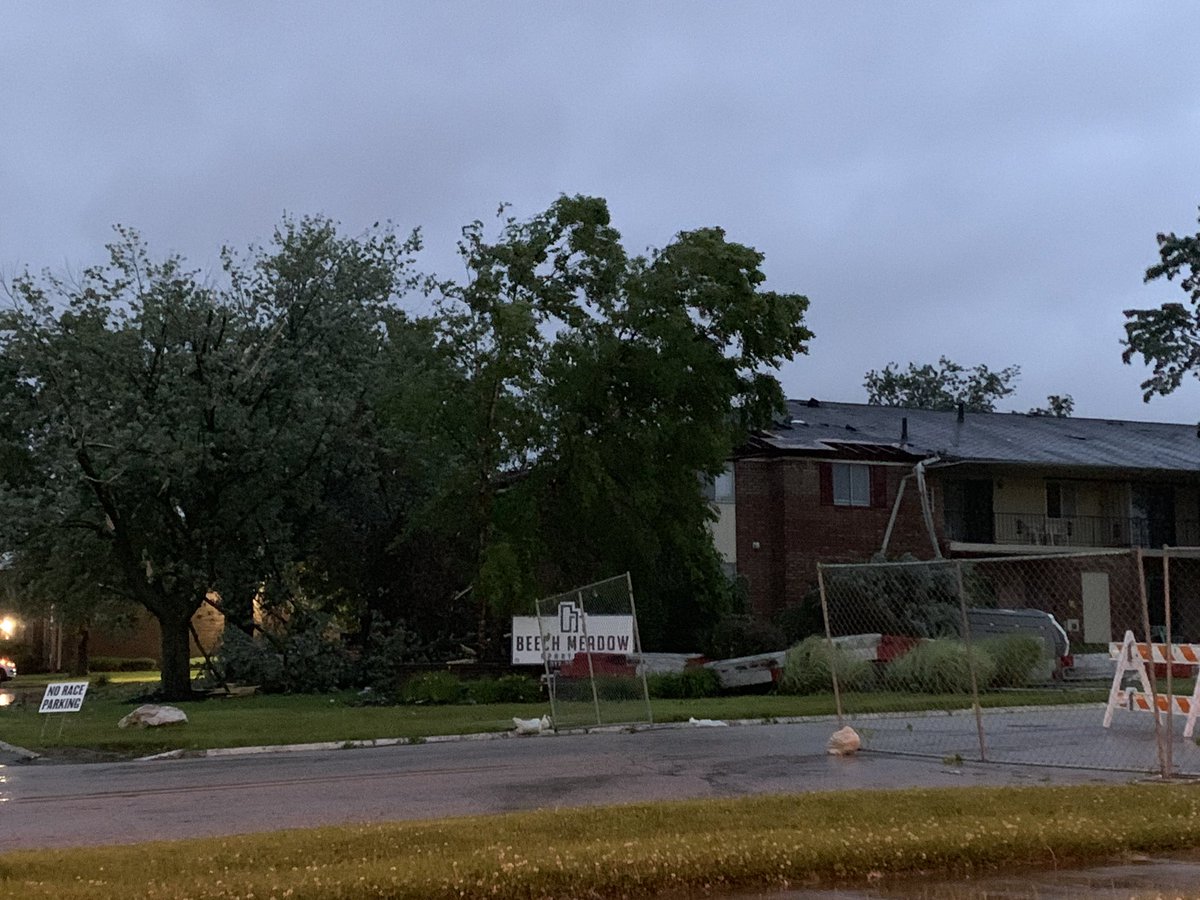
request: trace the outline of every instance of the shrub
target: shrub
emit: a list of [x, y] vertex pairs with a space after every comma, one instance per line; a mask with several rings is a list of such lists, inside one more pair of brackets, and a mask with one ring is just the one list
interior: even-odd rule
[[651, 697], [666, 699], [690, 699], [717, 696], [721, 689], [719, 678], [713, 670], [702, 667], [689, 667], [678, 673], [658, 673], [647, 676], [647, 686]]
[[89, 670], [93, 672], [125, 672], [158, 670], [158, 664], [154, 659], [147, 657], [140, 657], [130, 658], [126, 657], [94, 656], [89, 658], [88, 663]]
[[0, 652], [0, 655], [10, 659], [15, 663], [19, 674], [24, 675], [47, 672], [48, 668], [42, 654], [34, 649], [26, 647], [16, 651]]
[[431, 671], [414, 676], [404, 683], [401, 689], [400, 698], [402, 703], [440, 705], [460, 703], [465, 697], [464, 685], [456, 674], [443, 671]]
[[655, 673], [647, 676], [647, 688], [651, 698], [672, 699], [683, 699], [683, 685], [679, 673]]
[[980, 645], [969, 646], [960, 640], [952, 638], [940, 638], [923, 641], [889, 664], [886, 673], [888, 684], [897, 689], [925, 693], [971, 693], [971, 664], [974, 663], [977, 686], [984, 688], [991, 683], [996, 670], [996, 663], [988, 652]]
[[340, 637], [329, 628], [330, 619], [322, 616], [309, 627], [288, 633], [284, 643], [284, 670], [286, 690], [290, 692], [323, 692], [343, 687], [348, 683], [351, 670], [349, 655]]
[[[961, 620], [960, 604], [954, 565], [901, 566], [874, 566], [842, 571], [833, 583], [827, 583], [827, 597], [831, 622], [853, 622], [856, 632], [919, 636], [928, 638], [957, 633]], [[899, 561], [910, 561], [913, 557], [905, 555]], [[878, 555], [873, 562], [884, 562]]]
[[870, 662], [857, 659], [841, 648], [835, 645], [831, 648], [826, 638], [814, 634], [788, 650], [785, 658], [783, 672], [778, 688], [782, 693], [807, 694], [831, 691], [833, 674], [836, 669], [840, 689], [850, 691], [870, 690], [874, 682], [874, 672]]
[[719, 659], [734, 658], [778, 651], [787, 645], [783, 632], [773, 623], [747, 615], [731, 614], [721, 618], [714, 627], [706, 650], [709, 657]]
[[380, 693], [393, 694], [399, 690], [402, 682], [407, 677], [410, 664], [429, 662], [429, 657], [416, 634], [411, 631], [402, 623], [388, 623], [376, 621], [372, 625], [366, 648], [354, 665], [352, 679], [355, 684], [369, 687]]
[[[644, 698], [641, 678], [606, 675], [595, 677], [596, 693], [599, 700], [633, 700]], [[559, 679], [556, 684], [556, 694], [559, 699], [579, 701], [592, 701], [592, 688], [589, 678]]]
[[522, 703], [537, 702], [542, 699], [541, 686], [537, 679], [517, 674], [508, 674], [495, 679], [486, 678], [468, 682], [466, 688], [467, 697], [477, 703]]
[[19, 675], [26, 675], [45, 671], [46, 669], [41, 653], [22, 641], [16, 640], [0, 641], [0, 657], [7, 658], [15, 663]]
[[258, 685], [264, 693], [276, 693], [284, 690], [283, 663], [282, 655], [266, 643], [265, 639], [252, 637], [236, 627], [227, 626], [223, 632], [218, 657], [221, 670], [227, 680], [238, 683]]
[[980, 642], [980, 646], [991, 656], [995, 664], [995, 670], [988, 684], [996, 688], [1017, 688], [1026, 686], [1033, 680], [1037, 670], [1044, 660], [1042, 641], [1029, 635], [1011, 634]]
[[792, 646], [812, 635], [823, 635], [825, 631], [824, 618], [820, 603], [819, 593], [814, 590], [808, 592], [799, 602], [783, 609], [775, 616], [775, 623], [780, 629], [785, 639], [785, 646]]
[[328, 691], [348, 684], [351, 669], [349, 656], [329, 617], [309, 612], [296, 613], [278, 634], [252, 637], [239, 629], [228, 626], [223, 633], [219, 654], [219, 664], [226, 680], [247, 684], [256, 684], [265, 693], [293, 692], [298, 693]]

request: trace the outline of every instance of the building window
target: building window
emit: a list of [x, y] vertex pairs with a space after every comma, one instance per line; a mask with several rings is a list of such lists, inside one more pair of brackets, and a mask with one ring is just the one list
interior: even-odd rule
[[733, 467], [729, 467], [715, 477], [701, 476], [701, 487], [704, 498], [710, 503], [720, 503], [731, 504], [735, 501], [734, 472]]
[[871, 505], [871, 487], [870, 466], [863, 465], [832, 463], [832, 470], [833, 504], [839, 506], [850, 506], [867, 507]]
[[730, 503], [734, 502], [734, 472], [731, 466], [714, 478], [714, 501], [720, 503]]
[[1074, 483], [1049, 481], [1046, 484], [1046, 517], [1052, 519], [1071, 518], [1077, 515], [1077, 488]]

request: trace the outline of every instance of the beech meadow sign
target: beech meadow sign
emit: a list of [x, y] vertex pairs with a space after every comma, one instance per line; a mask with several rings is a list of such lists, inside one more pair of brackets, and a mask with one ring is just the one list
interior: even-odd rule
[[557, 617], [521, 616], [512, 619], [512, 663], [516, 665], [541, 665], [545, 662], [564, 662], [572, 660], [579, 653], [614, 654], [627, 654], [634, 651], [634, 619], [628, 615], [587, 615], [576, 603], [564, 602], [559, 604]]

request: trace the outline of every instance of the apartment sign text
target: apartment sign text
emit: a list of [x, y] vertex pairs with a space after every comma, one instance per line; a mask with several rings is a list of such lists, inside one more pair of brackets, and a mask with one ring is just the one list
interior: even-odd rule
[[541, 665], [545, 662], [564, 662], [572, 660], [578, 653], [615, 654], [626, 654], [634, 652], [634, 621], [631, 615], [587, 615], [576, 603], [564, 602], [559, 605], [556, 616], [533, 616], [514, 617], [512, 621], [512, 663], [516, 665]]

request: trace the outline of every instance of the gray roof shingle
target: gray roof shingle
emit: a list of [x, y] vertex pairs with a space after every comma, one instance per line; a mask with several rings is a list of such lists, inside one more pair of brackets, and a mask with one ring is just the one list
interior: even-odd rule
[[[899, 450], [915, 459], [937, 456], [946, 461], [969, 461], [1031, 465], [1186, 472], [1200, 472], [1200, 434], [1196, 425], [1139, 422], [1103, 419], [1061, 418], [1014, 413], [965, 413], [961, 424], [955, 411], [937, 411], [819, 401], [788, 401], [790, 420], [756, 436], [762, 447], [789, 453], [826, 453], [839, 448], [850, 449], [856, 444], [874, 446], [893, 455]], [[907, 442], [901, 443], [902, 427], [907, 418]]]

